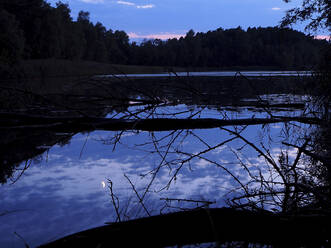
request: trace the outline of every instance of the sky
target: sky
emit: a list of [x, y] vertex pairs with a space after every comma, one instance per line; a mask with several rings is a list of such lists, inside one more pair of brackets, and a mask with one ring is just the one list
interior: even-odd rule
[[[210, 30], [214, 30], [220, 27], [226, 29], [240, 26], [245, 29], [249, 27], [260, 27], [277, 26], [287, 10], [296, 6], [300, 6], [301, 0], [294, 0], [290, 3], [286, 3], [282, 0], [66, 0], [62, 1], [68, 3], [72, 11], [72, 16], [75, 21], [80, 10], [89, 11], [91, 21], [95, 23], [99, 20], [107, 29], [118, 30], [123, 30], [128, 34], [131, 39], [144, 38], [159, 38], [164, 39], [178, 37], [186, 34], [191, 28], [196, 32], [206, 32]], [[292, 27], [303, 32], [304, 25], [300, 24]], [[53, 5], [59, 0], [48, 0]]]

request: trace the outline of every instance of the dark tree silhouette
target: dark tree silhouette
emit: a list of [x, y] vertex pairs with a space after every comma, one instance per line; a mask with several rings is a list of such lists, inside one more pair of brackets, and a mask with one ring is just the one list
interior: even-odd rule
[[[200, 67], [216, 67], [221, 68], [242, 66], [243, 67], [251, 66], [293, 69], [308, 69], [319, 62], [321, 55], [320, 50], [326, 46], [326, 41], [315, 41], [312, 37], [291, 29], [274, 27], [264, 28], [249, 28], [245, 31], [240, 27], [225, 30], [221, 28], [206, 33], [196, 32], [189, 30], [184, 38], [163, 41], [159, 40], [145, 40], [139, 46], [135, 43], [130, 43], [128, 35], [123, 31], [108, 30], [100, 23], [93, 24], [89, 19], [89, 12], [80, 11], [76, 20], [72, 20], [68, 4], [58, 1], [54, 7], [43, 0], [36, 0], [30, 1], [22, 0], [8, 1], [2, 0], [0, 4], [2, 11], [4, 29], [2, 40], [3, 44], [7, 38], [7, 47], [10, 42], [17, 48], [11, 50], [17, 54], [12, 56], [24, 59], [45, 59], [49, 58], [68, 59], [76, 59], [119, 64], [174, 66], [180, 66], [189, 68]], [[321, 10], [311, 8], [307, 5], [308, 10], [301, 10], [300, 14], [292, 10], [283, 21], [283, 25], [306, 19], [314, 12], [320, 11], [321, 19], [317, 22], [322, 26], [329, 25], [327, 14], [330, 6], [324, 4]], [[15, 35], [7, 35], [9, 30]]]
[[[306, 30], [310, 30], [315, 31], [319, 28], [327, 28], [331, 33], [331, 2], [328, 0], [306, 0], [302, 2], [302, 6], [290, 9], [286, 14], [281, 23], [281, 26], [285, 27], [298, 22], [309, 21], [308, 25], [306, 26]], [[283, 0], [286, 2], [291, 2], [291, 0]]]
[[0, 12], [0, 18], [1, 18], [0, 22], [1, 28], [0, 26], [1, 31], [0, 38], [0, 62], [9, 65], [11, 65], [21, 59], [23, 54], [24, 44], [24, 39], [22, 30], [19, 28], [19, 24], [16, 19], [15, 16], [9, 13], [5, 10], [1, 9]]

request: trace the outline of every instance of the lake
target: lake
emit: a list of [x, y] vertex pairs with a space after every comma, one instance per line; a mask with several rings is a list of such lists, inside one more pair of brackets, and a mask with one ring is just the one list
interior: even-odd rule
[[[264, 82], [261, 88], [261, 81], [212, 81], [176, 82], [142, 78], [137, 81], [128, 83], [108, 82], [100, 79], [89, 82], [99, 88], [88, 97], [76, 96], [66, 97], [66, 108], [56, 107], [47, 110], [48, 118], [41, 109], [37, 115], [28, 117], [22, 112], [13, 117], [6, 115], [9, 121], [0, 128], [3, 136], [1, 158], [4, 169], [0, 191], [1, 202], [0, 209], [0, 247], [24, 247], [25, 242], [34, 247], [89, 228], [101, 226], [106, 223], [204, 207], [217, 208], [232, 206], [237, 207], [252, 204], [256, 207], [277, 213], [288, 207], [284, 201], [284, 180], [318, 179], [317, 175], [309, 174], [307, 162], [298, 152], [307, 137], [314, 137], [318, 128], [314, 122], [314, 97], [304, 92], [303, 87], [288, 87], [298, 82], [288, 82], [284, 79]], [[244, 72], [245, 76], [277, 76], [294, 75], [290, 72]], [[235, 76], [233, 72], [193, 73], [189, 76]], [[169, 74], [126, 75], [130, 77], [163, 77]], [[307, 201], [309, 193], [301, 193], [300, 203]], [[306, 76], [310, 72], [298, 72], [298, 76]]]

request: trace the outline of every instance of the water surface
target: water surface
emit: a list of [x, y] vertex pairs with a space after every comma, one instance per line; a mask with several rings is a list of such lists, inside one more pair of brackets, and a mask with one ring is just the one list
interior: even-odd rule
[[[111, 193], [116, 195], [123, 220], [205, 206], [214, 207], [228, 206], [229, 200], [242, 192], [240, 183], [249, 183], [254, 175], [272, 179], [274, 173], [255, 149], [251, 147], [241, 139], [235, 137], [230, 131], [235, 131], [277, 160], [285, 150], [290, 162], [296, 159], [296, 149], [283, 146], [282, 141], [292, 142], [305, 132], [310, 132], [306, 125], [294, 122], [291, 124], [277, 123], [266, 125], [240, 126], [233, 127], [191, 130], [177, 130], [161, 132], [148, 132], [124, 130], [119, 132], [107, 131], [94, 131], [86, 133], [47, 132], [43, 131], [34, 135], [30, 130], [30, 137], [24, 139], [24, 144], [37, 145], [39, 155], [35, 154], [15, 167], [13, 174], [0, 188], [1, 205], [0, 206], [1, 232], [0, 247], [24, 247], [23, 239], [33, 247], [62, 237], [69, 234], [116, 221], [117, 217], [111, 197]], [[237, 106], [224, 102], [222, 91], [212, 97], [209, 91], [201, 92], [202, 100], [192, 95], [191, 88], [188, 95], [184, 96], [177, 90], [171, 93], [167, 87], [157, 100], [162, 102], [156, 105], [150, 104], [136, 105], [147, 96], [136, 94], [136, 102], [131, 100], [125, 107], [113, 109], [105, 116], [109, 119], [115, 118], [119, 119], [178, 118], [186, 119], [209, 118], [223, 119], [270, 118], [270, 114], [289, 117], [300, 116], [309, 99], [307, 96], [286, 94], [262, 94], [252, 98], [242, 98]], [[299, 108], [278, 107], [283, 103], [298, 103]], [[28, 147], [20, 145], [16, 154], [22, 154]], [[143, 200], [148, 213], [139, 202], [136, 192]], [[270, 104], [266, 112], [265, 100]], [[256, 75], [260, 72], [250, 72], [250, 75]], [[210, 101], [206, 105], [206, 96]], [[215, 74], [207, 73], [210, 77]]]

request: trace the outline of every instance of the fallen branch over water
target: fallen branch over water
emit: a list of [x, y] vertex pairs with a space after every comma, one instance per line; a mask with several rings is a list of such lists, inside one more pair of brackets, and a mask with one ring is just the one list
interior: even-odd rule
[[217, 209], [203, 209], [173, 213], [117, 223], [95, 228], [74, 234], [44, 245], [40, 246], [45, 248], [58, 247], [151, 247], [160, 247], [211, 242], [219, 242], [244, 241], [252, 243], [268, 244], [294, 247], [302, 245], [311, 245], [317, 247], [327, 240], [329, 233], [331, 233], [331, 215], [288, 216], [279, 214], [273, 214], [267, 211], [255, 212], [225, 208]]
[[126, 120], [122, 119], [94, 118], [84, 117], [60, 117], [62, 118], [53, 117], [26, 116], [22, 115], [0, 114], [0, 129], [40, 129], [45, 128], [49, 130], [72, 132], [78, 132], [99, 130], [110, 131], [130, 130], [153, 131], [163, 131], [189, 129], [207, 129], [227, 126], [246, 125], [258, 125], [274, 123], [294, 121], [309, 124], [320, 124], [321, 120], [317, 118], [301, 117], [285, 117], [263, 118], [236, 119], [230, 120], [226, 120], [210, 118], [190, 119], [175, 119], [167, 118]]

